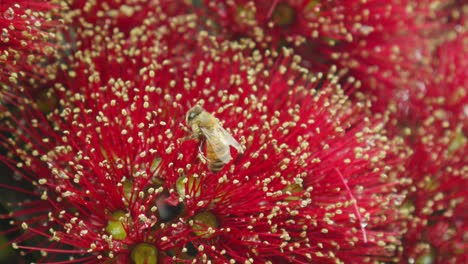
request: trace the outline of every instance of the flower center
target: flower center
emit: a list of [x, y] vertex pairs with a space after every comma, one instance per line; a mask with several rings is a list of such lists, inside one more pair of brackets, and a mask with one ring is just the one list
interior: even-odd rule
[[[182, 197], [184, 197], [188, 194], [195, 194], [195, 196], [199, 196], [201, 192], [200, 184], [200, 180], [196, 178], [192, 177], [182, 176], [176, 181], [176, 190], [178, 194]], [[188, 193], [186, 191], [187, 189]]]
[[131, 258], [135, 264], [157, 264], [158, 262], [158, 250], [152, 245], [146, 243], [142, 243], [140, 244], [139, 244], [132, 250], [131, 254]]
[[214, 235], [215, 231], [215, 228], [219, 227], [218, 226], [218, 222], [216, 216], [210, 212], [206, 211], [196, 215], [193, 219], [192, 230], [194, 234], [198, 236], [206, 239], [210, 238]]
[[301, 199], [299, 195], [298, 194], [303, 191], [303, 188], [298, 184], [290, 184], [283, 189], [283, 193], [284, 193], [288, 196], [284, 199], [287, 201], [297, 201]]
[[58, 99], [54, 96], [53, 95], [48, 93], [49, 92], [42, 92], [37, 95], [36, 103], [38, 108], [43, 114], [47, 114], [51, 112], [52, 110], [56, 108], [58, 103]]
[[240, 5], [237, 7], [237, 11], [235, 17], [236, 22], [242, 25], [253, 25], [255, 22], [255, 10], [250, 6], [244, 5]]
[[288, 26], [292, 24], [294, 22], [295, 18], [295, 12], [294, 8], [287, 4], [283, 3], [279, 3], [273, 12], [272, 19], [277, 25], [282, 26]]
[[125, 220], [126, 216], [124, 212], [122, 211], [117, 211], [113, 213], [111, 218], [108, 222], [107, 227], [106, 225], [106, 230], [114, 239], [119, 240], [123, 240], [126, 238], [127, 234], [125, 229], [123, 225], [123, 223]]
[[455, 135], [448, 148], [448, 155], [452, 155], [452, 154], [460, 149], [462, 149], [467, 143], [467, 138], [465, 134], [463, 133], [462, 129], [458, 128], [455, 134]]

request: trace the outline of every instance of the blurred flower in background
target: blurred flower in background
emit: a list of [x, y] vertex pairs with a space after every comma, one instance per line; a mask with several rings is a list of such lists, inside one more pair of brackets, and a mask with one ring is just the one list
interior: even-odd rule
[[405, 84], [413, 73], [420, 71], [422, 60], [430, 53], [430, 42], [424, 37], [429, 34], [435, 34], [445, 28], [442, 22], [433, 18], [442, 7], [441, 3], [432, 0], [424, 1], [382, 1], [378, 0], [366, 1], [317, 1], [305, 0], [243, 1], [207, 0], [195, 8], [203, 19], [207, 27], [231, 39], [250, 37], [267, 49], [291, 46], [303, 57], [303, 63], [313, 72], [325, 71], [332, 65], [338, 66], [341, 75], [353, 76], [362, 82], [360, 89], [368, 96], [378, 103], [373, 106], [375, 111], [384, 112], [390, 98], [381, 95], [385, 91], [391, 91]]
[[52, 3], [45, 1], [15, 1], [5, 0], [0, 2], [0, 61], [2, 66], [0, 69], [0, 84], [2, 89], [6, 89], [11, 85], [26, 84], [32, 86], [35, 82], [40, 81], [48, 74], [46, 64], [54, 54], [55, 40], [56, 35], [52, 29], [59, 26], [59, 21], [54, 19], [53, 7]]
[[[465, 263], [467, 163], [466, 146], [467, 95], [466, 62], [467, 55], [466, 20], [467, 7], [462, 1], [278, 1], [110, 1], [5, 1], [0, 10], [15, 10], [14, 20], [4, 16], [0, 21], [8, 33], [8, 40], [0, 43], [2, 54], [0, 102], [0, 160], [6, 168], [0, 184], [6, 195], [2, 202], [2, 246], [7, 263], [237, 263]], [[32, 17], [40, 22], [30, 27]], [[15, 248], [20, 256], [15, 256], [10, 249]]]

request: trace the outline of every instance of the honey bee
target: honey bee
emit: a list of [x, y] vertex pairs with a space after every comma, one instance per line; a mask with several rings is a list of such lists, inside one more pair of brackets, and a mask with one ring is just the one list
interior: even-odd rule
[[200, 148], [200, 152], [207, 162], [209, 170], [214, 173], [219, 172], [226, 164], [232, 160], [230, 149], [231, 146], [237, 150], [239, 154], [243, 154], [243, 149], [239, 142], [235, 140], [231, 134], [222, 127], [217, 118], [216, 118], [210, 113], [204, 110], [200, 105], [196, 105], [189, 110], [186, 115], [186, 123], [191, 129], [193, 137], [199, 140], [201, 144], [206, 143], [206, 157], [202, 152]]

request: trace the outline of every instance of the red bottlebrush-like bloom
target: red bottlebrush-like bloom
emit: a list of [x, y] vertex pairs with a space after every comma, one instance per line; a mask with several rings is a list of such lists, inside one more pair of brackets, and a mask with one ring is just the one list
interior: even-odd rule
[[0, 2], [0, 86], [7, 87], [20, 83], [30, 82], [29, 78], [37, 80], [48, 74], [44, 68], [38, 65], [44, 65], [49, 57], [54, 53], [54, 44], [55, 34], [51, 29], [57, 26], [57, 22], [53, 21], [49, 12], [54, 6], [48, 1], [33, 0], [21, 1], [17, 1], [5, 0]]
[[[415, 106], [413, 112], [419, 113], [424, 118], [428, 117], [432, 114], [442, 115], [445, 120], [450, 123], [450, 127], [454, 128], [458, 125], [463, 126], [465, 131], [468, 132], [468, 72], [463, 69], [468, 69], [468, 31], [459, 27], [453, 32], [454, 38], [444, 43], [437, 48], [432, 64], [434, 70], [432, 78], [426, 81], [419, 88], [419, 95], [415, 90], [412, 97], [417, 100], [413, 105]], [[433, 108], [439, 108], [439, 111], [436, 110], [432, 111], [430, 106], [424, 109], [422, 105], [433, 106]]]
[[70, 22], [79, 28], [86, 29], [92, 29], [98, 26], [97, 30], [109, 29], [111, 33], [115, 27], [124, 33], [128, 33], [137, 26], [140, 26], [143, 20], [153, 15], [159, 14], [159, 19], [164, 20], [169, 16], [173, 16], [186, 10], [187, 5], [182, 2], [177, 3], [169, 0], [136, 0], [138, 1], [126, 0], [122, 1], [118, 0], [90, 1], [91, 0], [76, 0], [69, 3], [62, 4], [68, 8], [66, 18]]
[[[434, 129], [444, 129], [449, 127], [455, 131], [459, 125], [463, 130], [467, 131], [468, 125], [468, 74], [466, 70], [468, 63], [466, 59], [468, 56], [468, 35], [464, 26], [466, 19], [462, 15], [450, 31], [446, 32], [442, 38], [442, 42], [434, 48], [434, 51], [430, 58], [426, 59], [427, 64], [418, 76], [415, 77], [404, 86], [390, 90], [383, 91], [378, 100], [383, 101], [390, 101], [389, 105], [393, 120], [389, 128], [392, 133], [397, 133], [404, 134], [410, 130], [414, 130], [423, 125], [424, 120], [429, 119], [445, 120], [444, 126], [434, 126]], [[392, 99], [379, 99], [384, 97]]]
[[408, 213], [409, 219], [406, 233], [403, 240], [403, 259], [409, 263], [464, 263], [468, 258], [466, 251], [466, 235], [468, 228], [466, 222], [468, 218], [468, 207], [466, 201], [466, 190], [468, 186], [468, 166], [466, 137], [460, 129], [446, 128], [447, 120], [436, 118], [427, 118], [424, 124], [415, 131], [418, 140], [411, 145], [414, 153], [407, 167], [411, 178], [410, 186], [403, 210]]
[[466, 190], [468, 186], [468, 155], [467, 148], [468, 114], [467, 110], [468, 104], [468, 74], [465, 69], [468, 65], [466, 60], [468, 39], [466, 32], [456, 32], [455, 38], [439, 46], [434, 56], [432, 63], [434, 70], [431, 78], [419, 83], [418, 89], [408, 89], [406, 100], [402, 100], [395, 108], [401, 111], [397, 116], [399, 127], [394, 129], [405, 135], [414, 153], [407, 167], [411, 182], [404, 208], [409, 215], [408, 230], [403, 241], [403, 253], [405, 260], [409, 263], [464, 263], [468, 260], [466, 235], [467, 231], [468, 209], [466, 201]]
[[[156, 34], [151, 45], [133, 46], [141, 41], [136, 38], [106, 40], [108, 45], [96, 45], [94, 50], [79, 51], [51, 92], [60, 100], [60, 107], [45, 117], [27, 105], [28, 100], [10, 95], [6, 97], [10, 103], [22, 106], [19, 113], [9, 113], [8, 128], [13, 137], [3, 142], [13, 155], [0, 158], [34, 184], [34, 189], [28, 194], [38, 197], [22, 204], [12, 215], [25, 230], [13, 245], [26, 251], [39, 250], [44, 253], [39, 262], [80, 263], [116, 262], [121, 263], [166, 263], [177, 262], [220, 263], [230, 262], [305, 263], [315, 262], [334, 263], [341, 260], [350, 263], [393, 259], [400, 233], [390, 229], [399, 213], [392, 205], [402, 199], [395, 192], [397, 174], [405, 154], [398, 142], [384, 136], [382, 120], [366, 118], [364, 105], [350, 103], [333, 75], [313, 77], [297, 64], [301, 61], [289, 52], [252, 51], [253, 43], [214, 42], [204, 32], [197, 36], [198, 50], [182, 52], [177, 56], [165, 49], [165, 34], [149, 31], [148, 35]], [[190, 116], [189, 108], [202, 102], [204, 110]], [[61, 261], [59, 253], [66, 253], [69, 258]], [[203, 112], [206, 119], [196, 119]], [[165, 32], [168, 39], [173, 33]]]
[[[362, 88], [369, 95], [380, 94], [380, 89], [393, 89], [419, 69], [419, 63], [427, 54], [426, 45], [422, 37], [423, 30], [432, 26], [426, 19], [433, 14], [432, 8], [438, 6], [429, 1], [376, 1], [329, 1], [295, 0], [253, 1], [246, 0], [232, 1], [219, 0], [215, 1], [208, 0], [196, 8], [202, 18], [208, 17], [206, 24], [210, 27], [223, 33], [229, 38], [250, 37], [267, 47], [292, 46], [305, 59], [304, 64], [313, 71], [323, 70], [332, 65], [336, 65], [363, 83]], [[386, 98], [372, 98], [380, 102], [373, 107], [380, 111], [386, 110]]]
[[[69, 3], [61, 2], [64, 10], [63, 15], [65, 21], [69, 28], [63, 32], [67, 41], [83, 50], [97, 42], [101, 43], [102, 39], [97, 40], [97, 38], [111, 38], [116, 35], [122, 34], [127, 37], [132, 33], [138, 33], [143, 40], [145, 34], [141, 32], [134, 32], [135, 29], [144, 24], [148, 25], [148, 30], [154, 30], [162, 28], [170, 28], [175, 25], [169, 22], [176, 20], [178, 15], [185, 14], [188, 7], [183, 1], [163, 0], [123, 0], [104, 0], [100, 1], [88, 0], [76, 0]], [[186, 19], [185, 15], [179, 19]], [[177, 26], [182, 26], [179, 22]]]
[[[419, 20], [425, 21], [426, 26], [415, 32], [419, 37], [412, 37], [405, 40], [392, 37], [388, 39], [389, 47], [399, 48], [398, 53], [402, 56], [407, 56], [412, 58], [393, 62], [391, 65], [400, 72], [400, 77], [396, 76], [388, 79], [396, 80], [393, 86], [379, 85], [380, 89], [370, 90], [363, 89], [363, 92], [372, 98], [374, 111], [383, 112], [389, 109], [393, 114], [399, 126], [419, 126], [423, 120], [429, 116], [435, 108], [446, 108], [462, 107], [466, 102], [466, 91], [466, 74], [462, 72], [465, 67], [467, 54], [466, 45], [466, 37], [468, 6], [464, 1], [452, 0], [441, 3], [430, 1], [425, 4], [421, 1], [418, 6], [431, 6], [426, 16], [420, 16]], [[378, 84], [378, 80], [374, 76], [381, 73], [372, 71], [367, 78]], [[402, 42], [410, 41], [410, 39], [418, 40], [410, 45], [406, 43], [401, 45], [394, 45], [393, 41]], [[404, 47], [408, 49], [399, 50]], [[456, 119], [451, 120], [457, 123]]]

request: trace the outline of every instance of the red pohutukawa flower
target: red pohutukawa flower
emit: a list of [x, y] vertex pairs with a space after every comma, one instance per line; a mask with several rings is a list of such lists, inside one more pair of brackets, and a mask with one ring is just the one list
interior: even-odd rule
[[[383, 112], [389, 109], [393, 113], [397, 124], [404, 126], [419, 126], [423, 120], [433, 113], [434, 108], [446, 108], [462, 107], [466, 102], [465, 92], [466, 88], [466, 75], [463, 70], [467, 55], [466, 44], [466, 37], [468, 6], [464, 1], [453, 0], [441, 2], [428, 0], [430, 1], [418, 1], [418, 6], [431, 6], [426, 16], [422, 15], [418, 20], [426, 21], [426, 25], [413, 33], [419, 35], [418, 37], [410, 37], [407, 41], [415, 38], [414, 46], [405, 44], [401, 45], [394, 45], [392, 36], [388, 40], [388, 47], [409, 48], [404, 50], [399, 50], [400, 56], [409, 56], [412, 60], [396, 61], [390, 65], [399, 69], [399, 76], [394, 75], [391, 79], [395, 80], [395, 85], [386, 86], [380, 84], [380, 89], [372, 90], [362, 90], [365, 94], [370, 95], [374, 103], [373, 110], [379, 112]], [[368, 78], [378, 80], [373, 76], [380, 73], [371, 71]], [[406, 41], [397, 37], [396, 41]]]
[[47, 62], [47, 57], [52, 55], [54, 51], [53, 47], [54, 45], [55, 33], [50, 29], [56, 27], [58, 23], [52, 19], [49, 12], [54, 6], [48, 1], [32, 0], [16, 1], [6, 0], [0, 2], [0, 26], [1, 30], [0, 35], [0, 86], [7, 87], [11, 85], [15, 85], [19, 82], [29, 82], [30, 77], [34, 81], [47, 75], [46, 69], [38, 66]]
[[399, 109], [405, 109], [404, 114], [398, 115], [400, 128], [394, 129], [403, 132], [414, 153], [407, 167], [411, 183], [403, 210], [407, 210], [409, 218], [408, 231], [404, 238], [403, 249], [405, 259], [410, 263], [464, 263], [468, 258], [466, 251], [466, 233], [468, 229], [466, 222], [468, 218], [468, 207], [466, 201], [466, 190], [468, 186], [468, 159], [466, 134], [468, 130], [468, 119], [467, 72], [462, 70], [468, 66], [466, 60], [467, 48], [467, 40], [466, 33], [460, 32], [456, 38], [445, 43], [438, 48], [433, 62], [434, 68], [433, 78], [419, 84], [419, 90], [408, 90], [407, 100], [400, 102]]
[[[36, 186], [29, 194], [36, 198], [17, 205], [17, 210], [11, 214], [25, 233], [16, 239], [14, 246], [26, 251], [40, 250], [44, 255], [38, 262], [81, 263], [169, 263], [173, 262], [222, 263], [230, 262], [303, 263], [319, 262], [326, 263], [360, 263], [394, 259], [399, 241], [399, 229], [389, 229], [395, 225], [398, 213], [394, 206], [402, 198], [395, 194], [396, 180], [406, 153], [397, 141], [386, 138], [381, 119], [365, 117], [365, 105], [350, 103], [333, 74], [313, 76], [299, 66], [300, 59], [289, 52], [253, 51], [253, 43], [214, 42], [204, 32], [197, 36], [198, 50], [180, 53], [178, 57], [164, 50], [164, 33], [148, 31], [148, 35], [157, 34], [153, 44], [132, 49], [139, 39], [114, 39], [106, 45], [96, 45], [94, 50], [79, 51], [51, 92], [60, 100], [60, 107], [44, 117], [21, 97], [8, 96], [9, 103], [22, 105], [19, 113], [10, 113], [7, 130], [14, 135], [3, 142], [13, 155], [0, 158]], [[60, 253], [67, 254], [68, 260], [60, 259]]]
[[[450, 125], [453, 128], [458, 125], [464, 126], [465, 132], [468, 132], [468, 72], [464, 70], [468, 67], [468, 62], [466, 59], [468, 55], [468, 33], [466, 29], [458, 28], [453, 32], [453, 39], [444, 43], [437, 48], [432, 64], [434, 70], [433, 77], [420, 86], [419, 94], [413, 96], [418, 102], [412, 104], [418, 107], [412, 111], [419, 112], [423, 117], [427, 117], [433, 114], [442, 115]], [[435, 108], [440, 108], [439, 111], [431, 111], [431, 104]], [[468, 13], [465, 19], [468, 24]], [[428, 106], [425, 110], [422, 105]], [[414, 95], [417, 92], [412, 91]]]
[[[417, 70], [421, 59], [427, 52], [422, 36], [423, 30], [432, 26], [427, 19], [433, 13], [431, 8], [436, 7], [430, 0], [419, 3], [415, 1], [336, 1], [290, 0], [258, 1], [245, 0], [231, 1], [222, 0], [214, 1], [208, 0], [196, 8], [201, 17], [205, 19], [208, 27], [231, 38], [250, 37], [266, 47], [274, 47], [285, 46], [294, 47], [305, 60], [303, 64], [314, 70], [323, 70], [334, 64], [352, 76], [363, 82], [363, 87], [369, 95], [380, 94], [369, 89], [392, 89], [408, 76], [408, 72], [413, 73]], [[379, 104], [375, 106], [378, 110], [385, 110], [385, 105]], [[376, 98], [381, 102], [387, 98]]]
[[[170, 22], [177, 19], [177, 15], [185, 14], [188, 7], [183, 1], [161, 0], [123, 0], [104, 0], [100, 1], [88, 0], [76, 0], [69, 2], [60, 1], [64, 9], [63, 16], [66, 23], [69, 27], [63, 33], [67, 41], [74, 46], [77, 46], [83, 49], [97, 41], [101, 41], [96, 39], [96, 34], [104, 38], [110, 38], [114, 35], [122, 34], [126, 36], [143, 24], [149, 25], [149, 30], [152, 30], [163, 27], [169, 28], [172, 24]], [[144, 39], [144, 35], [140, 32], [142, 39]]]
[[411, 178], [410, 186], [403, 210], [407, 212], [409, 219], [407, 228], [408, 230], [403, 240], [403, 257], [409, 263], [462, 263], [467, 261], [466, 244], [466, 233], [468, 229], [466, 224], [468, 208], [466, 201], [466, 195], [468, 166], [466, 137], [460, 129], [446, 127], [448, 121], [436, 118], [427, 118], [424, 124], [414, 132], [418, 139], [411, 145], [414, 153], [407, 167]]
[[464, 70], [468, 67], [468, 61], [466, 60], [468, 53], [468, 35], [461, 25], [457, 25], [453, 30], [446, 34], [447, 40], [437, 46], [431, 58], [427, 60], [429, 67], [425, 67], [425, 72], [416, 77], [405, 86], [387, 92], [387, 97], [391, 97], [390, 102], [390, 110], [394, 119], [389, 127], [391, 132], [404, 134], [423, 125], [424, 120], [428, 118], [442, 120], [447, 123], [443, 126], [434, 126], [434, 129], [441, 129], [450, 128], [455, 131], [459, 125], [467, 132], [468, 126], [468, 72]]

